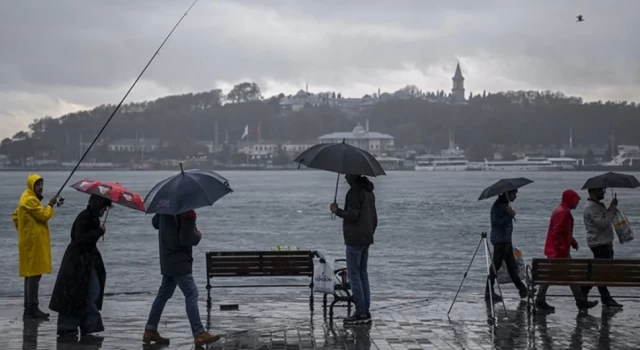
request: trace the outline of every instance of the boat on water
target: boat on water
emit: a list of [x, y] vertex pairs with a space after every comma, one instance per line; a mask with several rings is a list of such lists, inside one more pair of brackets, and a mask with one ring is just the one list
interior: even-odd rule
[[464, 171], [469, 170], [469, 162], [466, 157], [463, 150], [462, 150], [454, 143], [453, 133], [449, 130], [449, 147], [441, 151], [440, 155], [429, 154], [416, 157], [414, 169], [417, 171]]
[[548, 159], [543, 157], [525, 157], [525, 158], [509, 161], [502, 160], [496, 161], [489, 161], [485, 159], [484, 168], [485, 171], [550, 171], [559, 170], [563, 167], [559, 164], [555, 164]]
[[599, 164], [593, 164], [589, 165], [583, 164], [577, 167], [578, 170], [593, 171], [614, 171], [618, 172], [627, 171], [640, 171], [640, 146], [632, 145], [617, 145], [617, 155], [610, 161]]

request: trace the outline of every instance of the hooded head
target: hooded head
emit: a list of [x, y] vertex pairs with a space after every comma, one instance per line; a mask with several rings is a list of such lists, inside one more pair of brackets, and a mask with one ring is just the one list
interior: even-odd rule
[[96, 195], [91, 195], [89, 198], [87, 209], [92, 212], [98, 214], [98, 216], [102, 217], [104, 213], [105, 213], [107, 209], [111, 208], [112, 204], [112, 201], [106, 198]]
[[373, 183], [366, 177], [365, 176], [350, 174], [348, 174], [344, 176], [351, 187], [358, 187], [369, 192], [373, 191], [374, 187]]
[[28, 176], [27, 183], [27, 191], [31, 191], [40, 200], [44, 199], [43, 198], [42, 194], [43, 190], [43, 179], [40, 175], [33, 173]]
[[570, 209], [575, 209], [577, 206], [581, 198], [580, 197], [576, 191], [569, 189], [568, 189], [563, 192], [562, 197], [562, 204]]

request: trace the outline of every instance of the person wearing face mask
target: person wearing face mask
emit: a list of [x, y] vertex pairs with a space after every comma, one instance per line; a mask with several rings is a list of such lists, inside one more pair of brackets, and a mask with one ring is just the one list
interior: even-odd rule
[[27, 187], [21, 195], [18, 206], [12, 214], [12, 219], [18, 232], [19, 266], [19, 276], [24, 278], [24, 310], [23, 319], [46, 319], [50, 315], [40, 310], [38, 301], [39, 283], [42, 275], [51, 273], [52, 269], [50, 237], [48, 222], [54, 215], [53, 207], [56, 203], [57, 196], [52, 197], [47, 206], [43, 206], [41, 202], [44, 183], [42, 177], [37, 174], [30, 174], [27, 179]]
[[[618, 201], [616, 197], [612, 200], [608, 208], [601, 202], [605, 198], [606, 188], [596, 188], [588, 190], [589, 197], [585, 205], [583, 217], [586, 231], [587, 243], [592, 252], [595, 259], [614, 259], [614, 254], [613, 247], [614, 233], [613, 222], [617, 212]], [[623, 306], [616, 302], [611, 296], [606, 286], [598, 287], [603, 306], [611, 308], [620, 308]], [[587, 296], [592, 286], [582, 287], [582, 293]]]
[[[498, 272], [504, 262], [511, 278], [518, 291], [521, 298], [525, 298], [529, 295], [527, 289], [520, 279], [518, 273], [518, 265], [513, 253], [512, 237], [513, 227], [513, 223], [516, 213], [510, 206], [510, 202], [515, 201], [517, 194], [517, 190], [513, 190], [499, 195], [492, 207], [490, 217], [491, 225], [490, 238], [491, 242], [494, 247], [493, 258], [493, 265], [495, 268], [495, 273], [492, 268], [489, 275], [489, 283], [486, 288], [485, 295], [485, 300], [489, 301], [492, 298], [494, 302], [503, 300], [495, 291], [494, 287]], [[491, 297], [490, 293], [494, 294]]]
[[111, 200], [97, 195], [91, 195], [86, 208], [78, 214], [72, 226], [71, 233], [71, 240], [64, 254], [48, 308], [59, 313], [57, 324], [57, 333], [59, 338], [77, 338], [79, 328], [83, 337], [92, 333], [103, 332], [104, 328], [100, 312], [102, 308], [106, 278], [106, 272], [102, 257], [97, 247], [97, 242], [106, 232], [105, 226], [101, 224], [100, 219], [112, 205]]

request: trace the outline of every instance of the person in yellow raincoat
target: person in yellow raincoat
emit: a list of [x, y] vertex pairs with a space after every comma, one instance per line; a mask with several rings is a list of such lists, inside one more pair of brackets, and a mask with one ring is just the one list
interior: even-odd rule
[[54, 215], [53, 207], [56, 203], [57, 196], [52, 197], [46, 208], [42, 204], [43, 178], [37, 174], [29, 174], [27, 181], [27, 187], [20, 197], [19, 204], [12, 216], [13, 221], [18, 232], [19, 262], [19, 276], [25, 278], [24, 285], [24, 313], [23, 318], [48, 318], [50, 314], [42, 312], [39, 308], [38, 293], [41, 275], [51, 273], [52, 269], [50, 237], [48, 222]]

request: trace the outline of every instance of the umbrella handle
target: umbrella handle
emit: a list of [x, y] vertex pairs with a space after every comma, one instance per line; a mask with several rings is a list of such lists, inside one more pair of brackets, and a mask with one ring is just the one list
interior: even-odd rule
[[[110, 210], [109, 208], [106, 212], [105, 218], [102, 224], [102, 225], [106, 225], [106, 223]], [[102, 237], [104, 242], [104, 235]]]
[[[340, 173], [338, 173], [336, 181], [336, 184], [334, 198], [334, 202], [332, 203], [337, 203], [337, 195], [339, 183], [340, 175]], [[333, 213], [331, 213], [331, 220], [335, 220], [336, 219], [336, 215]]]

